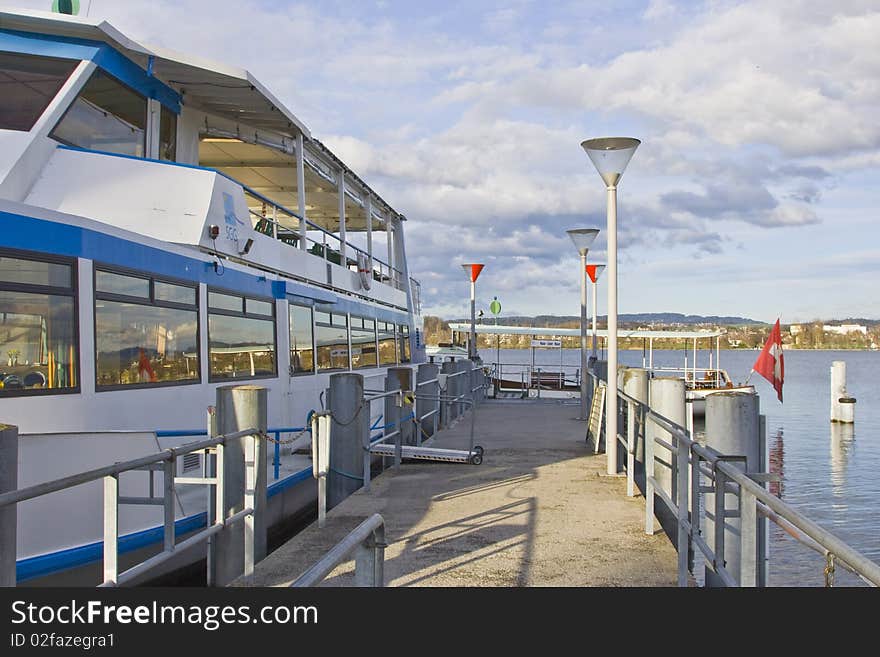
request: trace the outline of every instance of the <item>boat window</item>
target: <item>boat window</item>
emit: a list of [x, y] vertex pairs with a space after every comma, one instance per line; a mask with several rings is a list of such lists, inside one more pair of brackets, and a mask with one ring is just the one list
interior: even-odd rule
[[0, 397], [34, 394], [52, 394], [78, 391], [78, 343], [75, 308], [74, 267], [72, 263], [39, 260], [39, 256], [12, 255], [0, 252]]
[[315, 311], [315, 336], [317, 351], [317, 370], [349, 369], [348, 334], [347, 316], [343, 314]]
[[208, 303], [210, 309], [225, 310], [241, 313], [244, 309], [243, 305], [244, 301], [243, 297], [213, 292], [209, 292]]
[[408, 325], [399, 325], [398, 329], [399, 343], [399, 359], [400, 363], [407, 363], [411, 362], [409, 335], [409, 329]]
[[197, 292], [195, 286], [161, 281], [147, 275], [137, 276], [96, 269], [95, 278], [95, 315], [96, 385], [99, 390], [136, 385], [144, 386], [183, 383], [195, 383], [200, 381]]
[[291, 374], [307, 372], [312, 373], [315, 367], [314, 358], [312, 308], [290, 304], [289, 309], [290, 331], [290, 368]]
[[127, 296], [149, 299], [150, 293], [150, 279], [124, 275], [105, 271], [97, 270], [95, 275], [96, 279], [96, 291]]
[[76, 99], [55, 128], [51, 136], [64, 143], [78, 147], [140, 157], [145, 155], [145, 130], [147, 111], [147, 99], [100, 70], [96, 70]]
[[158, 159], [172, 162], [176, 161], [177, 121], [177, 115], [166, 108], [162, 106], [160, 116], [160, 125], [159, 154]]
[[215, 292], [209, 292], [209, 314], [208, 331], [210, 362], [210, 381], [274, 376], [277, 372], [274, 303], [270, 301], [241, 297]]
[[378, 367], [377, 357], [376, 340], [376, 334], [374, 320], [357, 317], [351, 317], [352, 368], [373, 367]]
[[79, 62], [75, 61], [12, 53], [0, 53], [0, 98], [4, 99], [0, 105], [0, 129], [27, 131], [31, 129], [74, 70]]
[[396, 345], [395, 336], [395, 325], [389, 322], [379, 321], [378, 326], [379, 354], [379, 359], [380, 365], [393, 365], [397, 363]]

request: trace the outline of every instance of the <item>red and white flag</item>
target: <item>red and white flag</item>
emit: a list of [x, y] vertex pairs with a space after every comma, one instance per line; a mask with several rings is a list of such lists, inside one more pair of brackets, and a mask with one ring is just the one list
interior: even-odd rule
[[753, 366], [752, 371], [758, 373], [770, 382], [777, 392], [779, 401], [783, 402], [782, 391], [784, 376], [784, 362], [779, 318], [775, 324], [759, 356]]

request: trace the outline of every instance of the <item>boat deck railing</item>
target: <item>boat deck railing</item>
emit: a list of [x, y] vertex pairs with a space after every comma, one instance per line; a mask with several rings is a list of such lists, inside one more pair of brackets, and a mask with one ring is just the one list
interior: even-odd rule
[[[745, 457], [725, 455], [696, 442], [688, 430], [656, 412], [650, 407], [618, 389], [619, 409], [625, 420], [618, 423], [626, 432], [614, 437], [625, 449], [626, 490], [629, 497], [635, 497], [635, 465], [637, 437], [644, 442], [645, 495], [645, 532], [650, 535], [655, 534], [655, 499], [675, 518], [677, 527], [674, 539], [678, 554], [678, 584], [687, 587], [690, 573], [689, 554], [701, 554], [725, 586], [756, 586], [760, 584], [757, 544], [759, 516], [769, 519], [799, 542], [822, 555], [826, 585], [832, 585], [835, 564], [839, 564], [870, 585], [880, 586], [880, 566], [765, 489], [759, 474], [743, 471]], [[726, 521], [714, 523], [714, 550], [707, 542], [700, 525], [702, 511], [716, 519], [739, 518], [740, 572], [731, 572], [725, 560]], [[665, 490], [657, 477], [658, 469], [671, 471], [670, 490]], [[669, 434], [665, 441], [647, 429], [651, 424]], [[713, 508], [708, 509], [703, 505], [704, 495], [713, 495]], [[594, 387], [607, 383], [591, 374]], [[731, 494], [735, 496], [736, 506], [727, 505]]]
[[[358, 260], [359, 253], [372, 268], [372, 278], [400, 290], [404, 290], [404, 277], [403, 272], [348, 241], [344, 241], [337, 235], [310, 221], [302, 218], [299, 214], [272, 200], [238, 181], [234, 181], [243, 188], [251, 217], [252, 226], [256, 231], [296, 248], [300, 248], [300, 222], [305, 221], [307, 231], [305, 238], [307, 251], [329, 263], [333, 263], [357, 272], [360, 267]], [[345, 249], [345, 262], [342, 261], [342, 247], [344, 243]]]
[[510, 388], [510, 384], [514, 384], [514, 388], [524, 393], [528, 390], [560, 390], [567, 388], [576, 389], [580, 387], [580, 367], [571, 365], [536, 365], [532, 363], [503, 363], [497, 362], [490, 365], [490, 377], [497, 380], [498, 389]]

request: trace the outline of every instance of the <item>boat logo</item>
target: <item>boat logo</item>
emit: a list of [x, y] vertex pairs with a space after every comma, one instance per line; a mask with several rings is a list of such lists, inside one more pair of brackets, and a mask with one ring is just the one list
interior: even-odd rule
[[224, 218], [226, 226], [226, 235], [227, 239], [238, 242], [238, 238], [237, 227], [247, 225], [238, 218], [235, 212], [234, 200], [231, 194], [223, 192], [224, 212]]

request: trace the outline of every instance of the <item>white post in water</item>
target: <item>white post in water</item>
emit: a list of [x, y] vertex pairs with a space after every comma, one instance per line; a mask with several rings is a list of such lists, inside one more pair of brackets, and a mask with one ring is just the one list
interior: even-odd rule
[[846, 390], [846, 365], [845, 361], [833, 361], [831, 368], [831, 405], [830, 416], [831, 422], [850, 424], [854, 423], [854, 409], [856, 400], [848, 396]]
[[581, 288], [581, 320], [580, 324], [581, 336], [580, 350], [581, 356], [580, 408], [579, 420], [587, 420], [589, 416], [588, 404], [589, 392], [587, 370], [588, 363], [587, 350], [587, 262], [586, 262], [588, 250], [598, 234], [598, 229], [586, 229], [582, 228], [567, 230], [568, 234], [572, 240], [580, 256], [580, 265], [579, 276]]
[[617, 421], [618, 417], [617, 398], [617, 287], [618, 283], [617, 268], [617, 186], [621, 177], [633, 154], [641, 142], [637, 139], [613, 137], [585, 140], [581, 144], [607, 186], [607, 244], [609, 276], [607, 313], [608, 317], [608, 367], [606, 401], [606, 442], [607, 474], [612, 475], [617, 474]]

